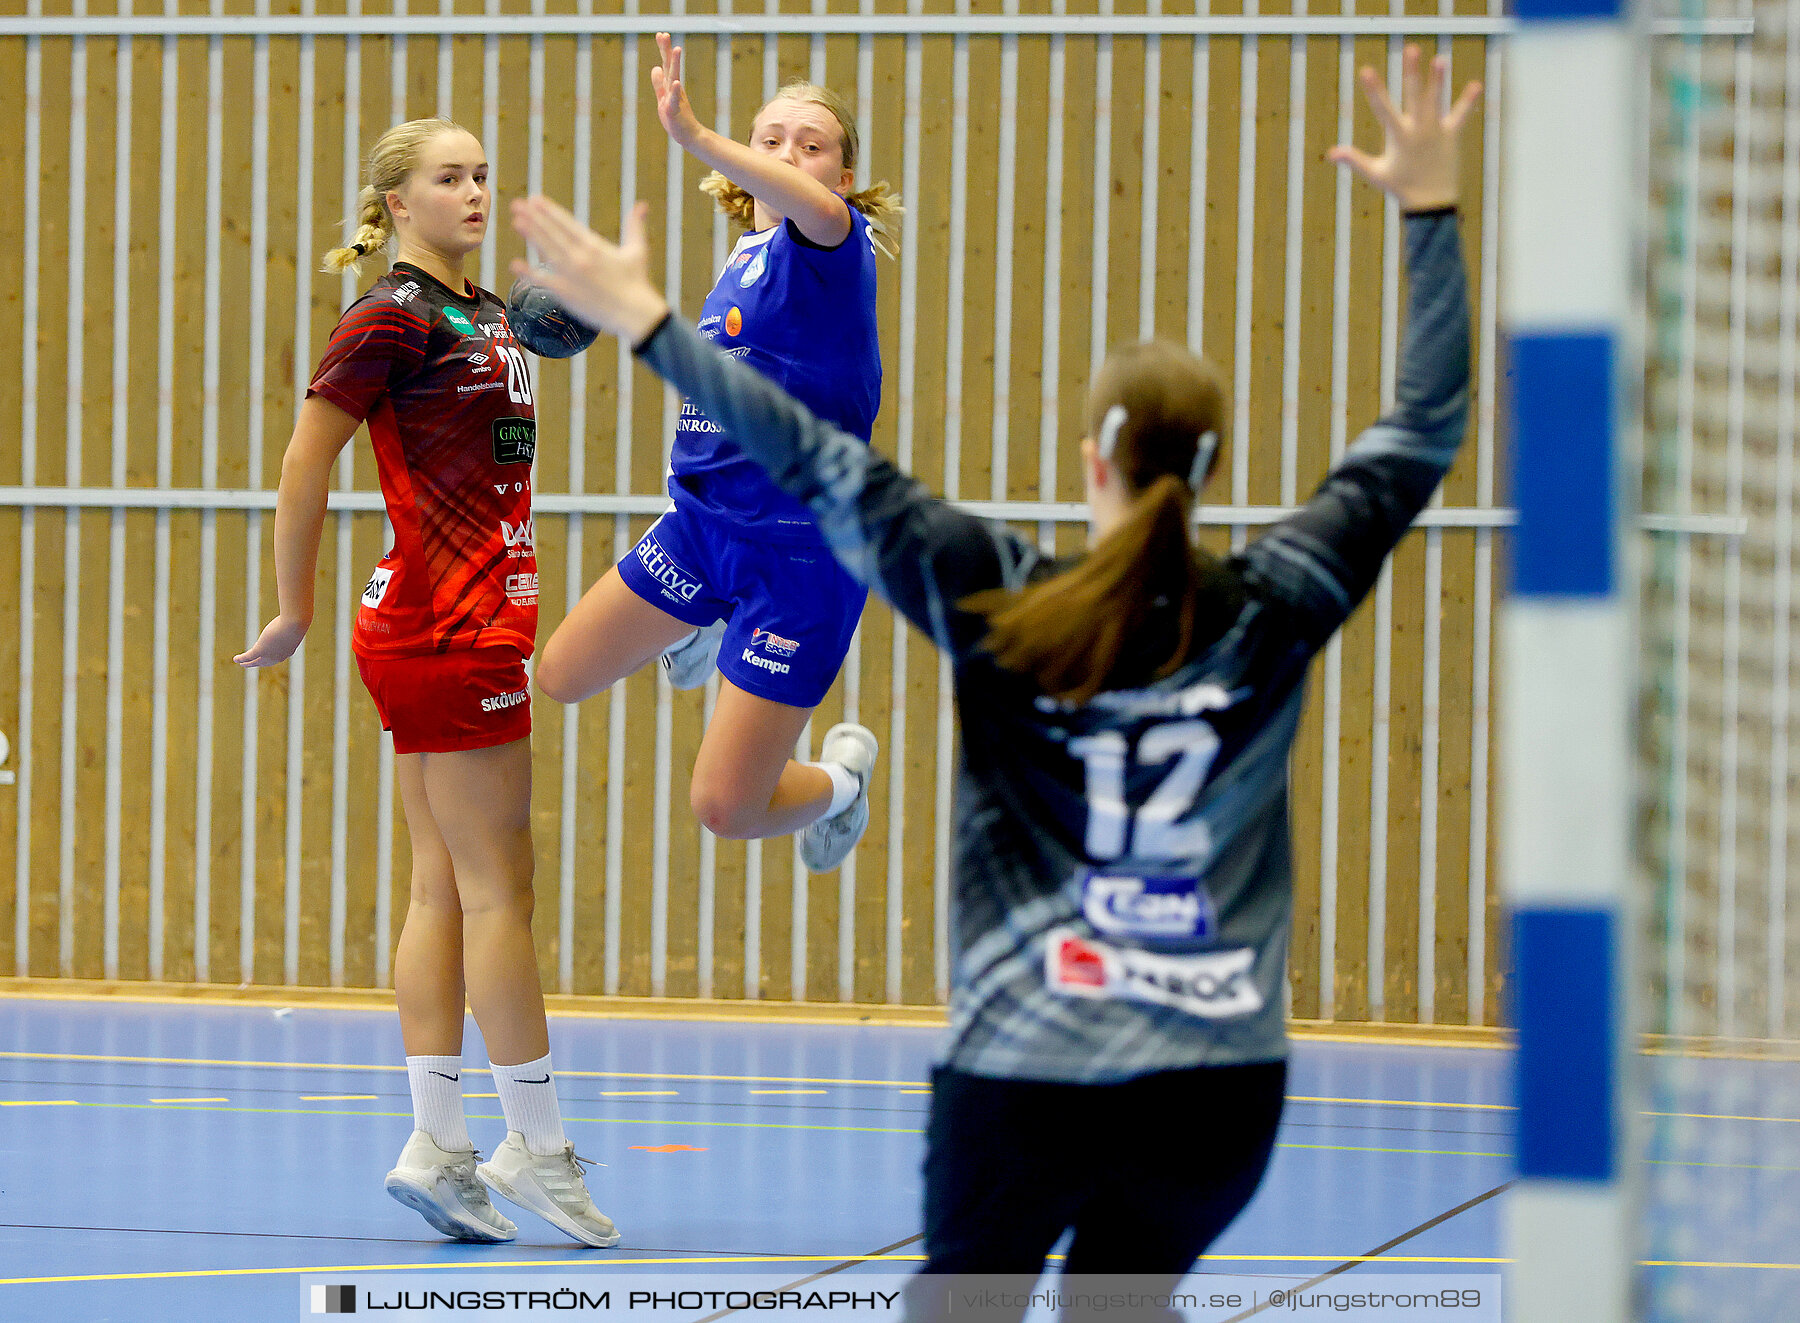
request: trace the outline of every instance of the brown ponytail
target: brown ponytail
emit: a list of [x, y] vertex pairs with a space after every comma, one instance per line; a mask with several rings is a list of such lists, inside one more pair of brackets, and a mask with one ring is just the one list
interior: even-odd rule
[[[1217, 603], [1224, 588], [1218, 564], [1193, 544], [1190, 531], [1192, 504], [1217, 454], [1213, 444], [1223, 431], [1226, 397], [1216, 369], [1181, 348], [1164, 342], [1149, 342], [1113, 352], [1097, 374], [1088, 402], [1088, 437], [1101, 438], [1111, 431], [1111, 460], [1133, 497], [1128, 515], [1073, 568], [1018, 592], [997, 588], [968, 596], [959, 605], [987, 617], [989, 629], [982, 645], [1004, 669], [1030, 676], [1047, 695], [1075, 704], [1085, 703], [1110, 683], [1140, 683], [1172, 673], [1189, 659], [1208, 604]], [[1162, 603], [1174, 608], [1178, 634], [1170, 653], [1148, 675], [1116, 675], [1125, 647]]]

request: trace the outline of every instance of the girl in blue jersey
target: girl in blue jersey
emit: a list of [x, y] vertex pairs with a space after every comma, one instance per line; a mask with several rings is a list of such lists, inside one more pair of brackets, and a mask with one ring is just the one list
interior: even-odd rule
[[[925, 1167], [925, 1273], [1038, 1274], [1051, 1247], [1071, 1230], [1064, 1273], [1131, 1273], [1144, 1297], [1163, 1297], [1250, 1200], [1271, 1157], [1283, 1101], [1287, 1049], [1284, 1003], [1293, 902], [1287, 775], [1309, 664], [1365, 596], [1455, 459], [1469, 413], [1470, 317], [1457, 217], [1457, 137], [1480, 86], [1443, 108], [1448, 62], [1406, 49], [1401, 107], [1368, 68], [1362, 83], [1387, 140], [1379, 157], [1342, 145], [1329, 154], [1396, 199], [1404, 216], [1408, 307], [1393, 406], [1358, 438], [1304, 506], [1224, 561], [1192, 545], [1192, 514], [1230, 415], [1219, 373], [1179, 346], [1154, 342], [1114, 351], [1090, 386], [1080, 449], [1094, 539], [1086, 557], [1054, 562], [1019, 534], [955, 510], [836, 427], [718, 353], [670, 311], [648, 278], [641, 206], [615, 247], [542, 198], [514, 204], [514, 222], [557, 268], [548, 285], [576, 316], [626, 338], [647, 365], [734, 431], [744, 449], [813, 513], [836, 556], [942, 648], [953, 663], [961, 729], [954, 872], [956, 945], [949, 1035], [934, 1075]], [[982, 1309], [924, 1276], [908, 1287], [908, 1318], [1019, 1318], [1023, 1302]], [[1178, 1317], [1150, 1306], [1135, 1316]]]
[[[827, 731], [817, 764], [792, 759], [796, 741], [842, 665], [867, 592], [835, 562], [805, 507], [775, 486], [722, 428], [690, 402], [684, 405], [674, 440], [668, 489], [675, 505], [581, 600], [545, 646], [537, 667], [538, 685], [553, 699], [575, 703], [606, 689], [659, 655], [677, 688], [703, 684], [717, 660], [722, 685], [691, 776], [690, 800], [701, 823], [722, 838], [760, 838], [801, 831], [801, 859], [815, 873], [837, 867], [861, 837], [868, 820], [867, 789], [878, 747], [867, 728], [844, 722]], [[790, 84], [759, 112], [747, 145], [706, 129], [693, 114], [681, 82], [681, 48], [657, 34], [663, 65], [651, 73], [659, 117], [672, 139], [715, 171], [702, 186], [731, 218], [746, 227], [700, 313], [700, 333], [866, 444], [879, 406], [881, 375], [876, 323], [875, 251], [892, 233], [900, 208], [884, 185], [853, 193], [858, 140], [852, 116], [840, 97], [810, 84]]]

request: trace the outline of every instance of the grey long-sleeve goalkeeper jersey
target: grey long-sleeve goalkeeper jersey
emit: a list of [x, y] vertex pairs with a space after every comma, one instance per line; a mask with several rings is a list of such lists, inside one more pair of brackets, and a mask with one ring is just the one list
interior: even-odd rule
[[1286, 1054], [1283, 986], [1292, 912], [1287, 770], [1309, 661], [1373, 586], [1383, 563], [1448, 471], [1466, 426], [1470, 320], [1456, 218], [1450, 211], [1407, 218], [1408, 312], [1394, 408], [1360, 436], [1307, 504], [1218, 568], [1188, 661], [1162, 680], [1150, 678], [1179, 638], [1172, 610], [1153, 611], [1096, 699], [1076, 708], [1045, 697], [1028, 677], [1000, 669], [980, 647], [986, 622], [957, 606], [969, 593], [996, 586], [1019, 587], [1060, 568], [1019, 535], [944, 504], [857, 438], [823, 422], [672, 316], [639, 348], [640, 356], [734, 438], [783, 488], [806, 503], [840, 561], [951, 656], [962, 725], [955, 825], [952, 1028], [944, 1063], [975, 1075], [1103, 1083], [1163, 1069], [1272, 1060]]

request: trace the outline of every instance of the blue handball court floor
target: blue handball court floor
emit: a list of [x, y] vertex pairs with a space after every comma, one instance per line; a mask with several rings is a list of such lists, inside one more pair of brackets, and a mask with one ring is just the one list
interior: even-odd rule
[[[365, 1283], [384, 1273], [414, 1284], [552, 1276], [615, 1290], [655, 1274], [742, 1274], [777, 1284], [862, 1273], [907, 1274], [920, 1262], [920, 1168], [936, 1027], [553, 1016], [552, 1040], [567, 1131], [580, 1154], [604, 1164], [589, 1171], [590, 1189], [625, 1235], [615, 1250], [586, 1250], [522, 1211], [518, 1241], [498, 1247], [450, 1244], [383, 1192], [382, 1179], [412, 1128], [398, 1024], [392, 1011], [0, 996], [0, 1321], [303, 1319], [307, 1285], [354, 1273]], [[1339, 1285], [1391, 1273], [1497, 1282], [1502, 1263], [1500, 1209], [1510, 1174], [1506, 1057], [1500, 1050], [1304, 1040], [1295, 1043], [1279, 1150], [1258, 1195], [1190, 1280], [1230, 1276], [1292, 1285], [1331, 1273]], [[472, 1137], [487, 1153], [505, 1128], [471, 1023], [463, 1073]], [[1800, 1176], [1761, 1171], [1762, 1195], [1800, 1209]], [[1780, 1286], [1800, 1303], [1800, 1272], [1779, 1271]], [[1731, 1246], [1697, 1247], [1723, 1263]]]

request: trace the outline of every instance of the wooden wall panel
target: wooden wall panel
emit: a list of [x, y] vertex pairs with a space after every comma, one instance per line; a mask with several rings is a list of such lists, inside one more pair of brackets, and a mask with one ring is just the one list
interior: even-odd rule
[[[818, 41], [826, 82], [855, 96], [864, 42], [873, 55], [860, 177], [908, 188], [901, 260], [879, 262], [884, 401], [874, 444], [960, 497], [1079, 500], [1083, 398], [1096, 351], [1153, 333], [1196, 343], [1240, 389], [1240, 417], [1208, 499], [1278, 505], [1304, 498], [1329, 466], [1335, 414], [1337, 174], [1320, 157], [1336, 138], [1344, 62], [1387, 64], [1386, 39], [1305, 38], [1298, 102], [1288, 37], [836, 37]], [[692, 313], [715, 276], [721, 233], [692, 160], [671, 152], [647, 95], [651, 39], [605, 36], [269, 39], [267, 252], [252, 250], [253, 40], [224, 39], [217, 322], [206, 311], [208, 39], [169, 41], [177, 76], [173, 305], [158, 309], [163, 40], [133, 43], [130, 355], [125, 433], [114, 438], [111, 399], [115, 43], [87, 42], [86, 178], [70, 180], [71, 42], [44, 40], [36, 480], [62, 485], [72, 425], [85, 485], [109, 483], [118, 444], [128, 485], [157, 484], [159, 325], [172, 321], [171, 486], [201, 486], [206, 355], [217, 354], [218, 484], [273, 488], [303, 380], [358, 282], [315, 274], [346, 213], [345, 150], [359, 157], [395, 116], [447, 112], [485, 139], [497, 188], [491, 283], [503, 292], [520, 245], [503, 220], [541, 151], [542, 186], [563, 199], [574, 194], [576, 69], [590, 67], [588, 214], [609, 233], [632, 196], [652, 202], [653, 268]], [[386, 897], [379, 895], [383, 750], [373, 709], [350, 666], [342, 749], [336, 729], [339, 638], [384, 535], [379, 513], [331, 515], [321, 550], [316, 619], [300, 665], [246, 677], [228, 660], [276, 609], [267, 514], [178, 510], [126, 514], [120, 735], [128, 755], [149, 742], [157, 586], [168, 584], [167, 783], [159, 829], [146, 776], [125, 775], [120, 796], [119, 974], [195, 978], [195, 876], [203, 859], [210, 880], [204, 963], [212, 980], [331, 982], [334, 904], [341, 910], [343, 983], [377, 985], [405, 914], [410, 856], [403, 816], [393, 804]], [[659, 698], [651, 670], [623, 685], [623, 763], [613, 763], [614, 703], [599, 697], [570, 712], [538, 699], [534, 759], [538, 947], [545, 986], [587, 993], [792, 997], [873, 1001], [935, 999], [939, 667], [929, 645], [876, 606], [866, 614], [853, 664], [814, 716], [809, 747], [852, 710], [883, 742], [870, 828], [850, 879], [797, 872], [791, 842], [709, 842], [695, 825], [685, 791], [708, 711], [702, 693]], [[1390, 570], [1387, 706], [1376, 703], [1377, 604], [1362, 606], [1339, 646], [1339, 739], [1328, 745], [1322, 708], [1329, 658], [1318, 665], [1294, 761], [1294, 1010], [1343, 1019], [1419, 1019], [1425, 979], [1434, 1020], [1493, 1022], [1498, 986], [1492, 887], [1469, 914], [1470, 841], [1474, 735], [1489, 708], [1473, 690], [1478, 534], [1449, 529], [1408, 539]], [[16, 583], [27, 537], [37, 559], [30, 601], [0, 603], [0, 724], [11, 725], [19, 691], [16, 611], [34, 611], [33, 703], [25, 731], [36, 779], [29, 822], [0, 788], [0, 852], [30, 833], [29, 973], [102, 973], [107, 717], [112, 514], [0, 510], [0, 582]], [[661, 384], [603, 342], [579, 364], [539, 364], [539, 493], [660, 493], [672, 412]], [[1351, 439], [1381, 407], [1383, 364], [1385, 207], [1361, 184], [1351, 189], [1344, 424]], [[698, 114], [743, 134], [763, 101], [767, 50], [779, 81], [811, 73], [813, 39], [689, 38], [687, 83]], [[646, 515], [539, 514], [540, 639], [651, 522]], [[71, 425], [67, 310], [71, 187], [85, 200], [84, 387]], [[1468, 137], [1466, 230], [1472, 270], [1480, 252], [1480, 125]], [[1334, 965], [1321, 983], [1324, 832], [1335, 845]], [[1428, 564], [1441, 579], [1435, 716], [1427, 713]], [[22, 113], [24, 43], [0, 42], [0, 104]], [[64, 789], [63, 639], [74, 630], [74, 760]], [[249, 433], [250, 318], [265, 334], [261, 433]], [[163, 832], [162, 946], [150, 952], [151, 853]], [[1471, 507], [1482, 493], [1471, 444], [1443, 500]], [[1467, 1006], [1467, 958], [1471, 941], [1485, 945], [1485, 1001]], [[62, 567], [71, 534], [81, 569], [74, 620], [65, 619]], [[346, 459], [354, 488], [375, 491], [374, 465], [360, 436]], [[1451, 42], [1459, 81], [1481, 72], [1484, 43]], [[16, 305], [21, 247], [9, 232], [0, 282]], [[12, 956], [11, 886], [0, 883], [0, 965]], [[197, 753], [203, 675], [210, 685], [211, 767]], [[955, 151], [958, 59], [967, 63], [966, 143]], [[529, 112], [534, 46], [544, 67], [541, 138]], [[1075, 523], [1045, 529], [1060, 552], [1079, 551], [1086, 531]], [[197, 591], [209, 546], [219, 566], [208, 615]], [[247, 857], [253, 965], [239, 961]], [[70, 965], [59, 959], [65, 879], [74, 926]], [[70, 870], [60, 862], [65, 802], [77, 823]], [[299, 805], [297, 870], [289, 867], [289, 802]], [[564, 767], [575, 777], [564, 872]], [[0, 415], [16, 416], [20, 386], [0, 382]], [[1377, 128], [1357, 98], [1356, 138], [1374, 143]], [[1435, 807], [1434, 851], [1421, 849], [1427, 793]], [[572, 918], [566, 980], [561, 917], [566, 886]], [[1202, 543], [1224, 555], [1231, 531], [1208, 526]], [[6, 143], [0, 171], [22, 171], [22, 146]], [[729, 62], [729, 107], [717, 105], [719, 60]], [[1385, 967], [1368, 968], [1373, 912]], [[1435, 857], [1428, 913], [1417, 870]], [[1336, 777], [1336, 820], [1322, 815], [1329, 778]], [[257, 267], [267, 279], [261, 308], [249, 306]], [[634, 118], [628, 171], [620, 149], [629, 109]], [[1061, 104], [1059, 160], [1047, 111]], [[263, 566], [248, 602], [245, 559]], [[962, 284], [944, 279], [961, 244]], [[1055, 453], [1041, 454], [1047, 404]], [[607, 827], [616, 793], [624, 831]], [[392, 914], [380, 951], [376, 913]], [[950, 203], [965, 189], [960, 233]]]

